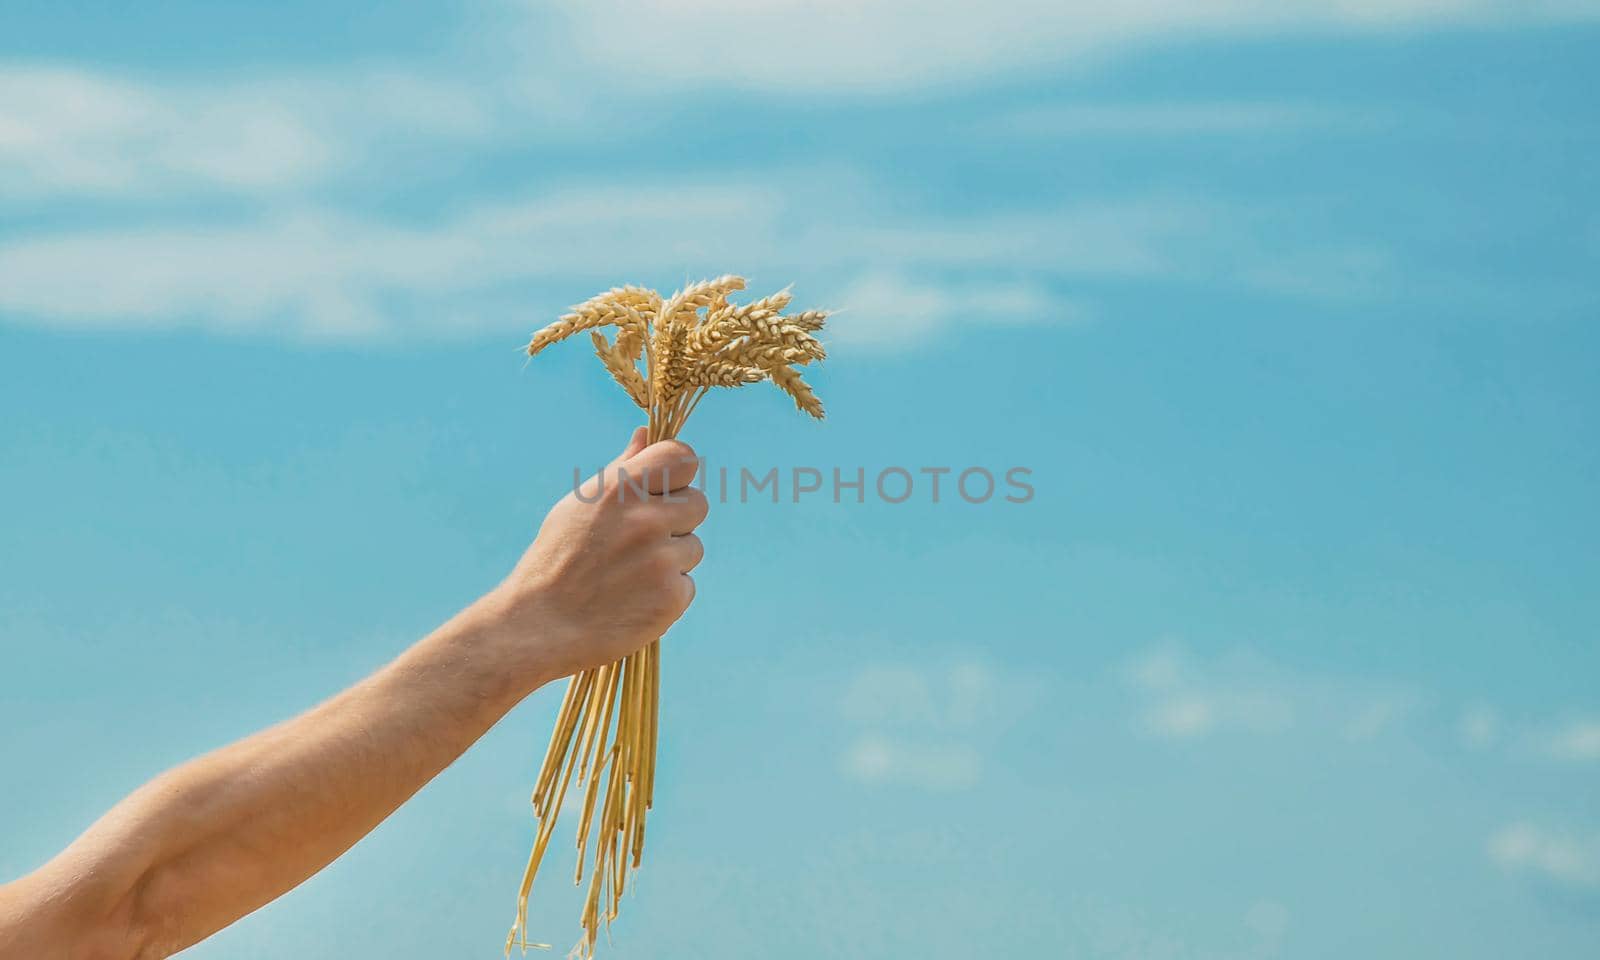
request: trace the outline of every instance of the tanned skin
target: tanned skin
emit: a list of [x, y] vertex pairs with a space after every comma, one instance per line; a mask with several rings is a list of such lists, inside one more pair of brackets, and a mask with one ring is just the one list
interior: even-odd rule
[[[662, 635], [691, 602], [695, 588], [688, 574], [703, 556], [695, 531], [709, 509], [703, 493], [689, 486], [696, 472], [693, 451], [675, 440], [646, 446], [642, 428], [617, 460], [550, 511], [532, 545], [504, 581], [376, 673], [299, 716], [163, 773], [121, 801], [62, 852], [31, 874], [0, 887], [0, 960], [153, 960], [181, 951], [289, 891], [346, 851], [466, 750], [515, 705], [545, 683], [623, 657]], [[650, 495], [635, 492], [642, 476]]]

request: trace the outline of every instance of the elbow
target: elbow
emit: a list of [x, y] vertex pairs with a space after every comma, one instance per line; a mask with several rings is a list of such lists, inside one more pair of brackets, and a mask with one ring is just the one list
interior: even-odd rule
[[159, 927], [138, 910], [138, 897], [126, 889], [112, 890], [103, 878], [91, 875], [65, 879], [47, 869], [0, 888], [0, 960], [33, 960], [37, 958], [70, 957], [76, 960], [149, 960], [170, 955], [156, 948]]
[[152, 872], [141, 877], [131, 885], [114, 891], [104, 891], [102, 895], [89, 894], [83, 898], [81, 910], [73, 922], [77, 933], [72, 938], [80, 947], [71, 954], [90, 960], [163, 960], [178, 951], [169, 944], [166, 934], [172, 929], [158, 905], [161, 879]]
[[87, 960], [163, 960], [172, 953], [159, 948], [159, 925], [155, 917], [142, 909], [142, 893], [144, 886], [142, 882], [116, 898], [78, 921], [79, 935], [73, 938], [80, 942], [81, 954]]
[[132, 960], [165, 960], [188, 944], [180, 943], [179, 932], [182, 899], [174, 895], [175, 882], [170, 870], [155, 867], [140, 878], [127, 893], [115, 911], [108, 926], [121, 952], [114, 955]]

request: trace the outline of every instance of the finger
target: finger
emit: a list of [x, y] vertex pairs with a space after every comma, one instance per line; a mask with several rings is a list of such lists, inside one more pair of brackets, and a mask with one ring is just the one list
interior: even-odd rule
[[631, 481], [637, 484], [643, 480], [649, 493], [658, 494], [677, 491], [689, 485], [699, 471], [699, 462], [692, 448], [680, 441], [668, 440], [651, 444], [619, 466], [619, 471], [625, 471]]
[[671, 537], [668, 542], [668, 549], [673, 557], [678, 570], [683, 573], [687, 573], [695, 568], [704, 558], [704, 547], [700, 538], [692, 534]]
[[696, 487], [688, 487], [674, 493], [650, 497], [654, 508], [661, 511], [671, 534], [682, 535], [691, 533], [704, 521], [709, 511], [709, 501], [704, 492]]
[[681, 600], [683, 609], [686, 609], [692, 603], [696, 593], [696, 585], [694, 579], [686, 573], [681, 578], [681, 585], [682, 595]]

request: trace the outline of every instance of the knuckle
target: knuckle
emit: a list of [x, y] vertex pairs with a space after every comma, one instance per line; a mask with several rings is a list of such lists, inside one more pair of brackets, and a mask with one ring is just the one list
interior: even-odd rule
[[624, 503], [635, 503], [648, 496], [648, 474], [646, 468], [622, 466], [615, 469], [607, 479], [605, 486], [606, 497], [611, 500]]
[[672, 458], [688, 460], [695, 458], [696, 454], [690, 445], [680, 440], [674, 439], [659, 441], [657, 446], [665, 454]]
[[687, 602], [684, 596], [684, 588], [682, 581], [686, 578], [680, 573], [674, 573], [672, 581], [664, 581], [656, 595], [656, 602], [653, 608], [653, 617], [661, 623], [663, 628], [677, 619], [686, 608]]
[[670, 549], [664, 548], [654, 554], [650, 562], [650, 574], [655, 578], [656, 582], [664, 586], [670, 586], [673, 578], [681, 575], [678, 559]]
[[635, 542], [657, 539], [665, 534], [667, 523], [660, 511], [647, 504], [640, 504], [637, 508], [630, 511], [627, 520], [627, 525], [631, 540]]

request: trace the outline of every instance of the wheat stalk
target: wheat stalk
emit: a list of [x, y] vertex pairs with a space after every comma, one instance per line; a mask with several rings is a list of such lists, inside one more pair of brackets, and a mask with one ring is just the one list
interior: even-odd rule
[[[786, 316], [782, 312], [792, 300], [788, 290], [741, 305], [732, 304], [728, 295], [745, 287], [743, 278], [729, 275], [687, 286], [665, 299], [652, 290], [634, 286], [616, 287], [578, 305], [534, 335], [527, 347], [530, 356], [577, 333], [589, 330], [595, 351], [611, 376], [647, 415], [649, 442], [674, 438], [703, 396], [714, 387], [734, 387], [769, 379], [792, 398], [801, 411], [822, 419], [823, 407], [796, 368], [824, 359], [827, 353], [814, 334], [822, 329], [828, 313], [814, 310]], [[569, 681], [531, 798], [538, 825], [535, 840], [518, 894], [517, 912], [504, 949], [549, 946], [527, 940], [527, 901], [570, 785], [584, 789], [578, 831], [575, 883], [583, 883], [586, 856], [590, 859], [589, 882], [580, 919], [583, 933], [571, 956], [592, 959], [600, 926], [615, 921], [631, 874], [641, 865], [647, 813], [653, 802], [659, 705], [660, 640], [614, 663], [583, 671]], [[615, 326], [614, 341], [602, 331]]]

